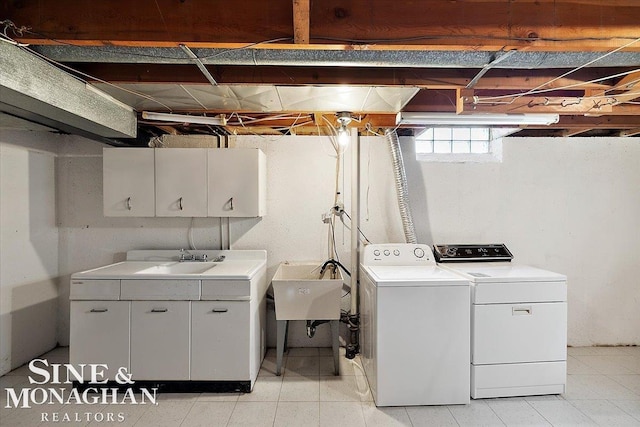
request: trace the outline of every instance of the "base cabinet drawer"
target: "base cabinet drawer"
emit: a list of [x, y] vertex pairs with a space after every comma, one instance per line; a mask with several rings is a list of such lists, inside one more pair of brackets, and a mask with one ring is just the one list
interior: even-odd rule
[[250, 375], [250, 313], [250, 303], [246, 301], [193, 301], [192, 306], [192, 330], [191, 373], [191, 380], [250, 380]]
[[472, 305], [472, 363], [476, 365], [483, 364], [558, 361], [566, 360], [567, 303], [519, 303], [517, 304], [498, 304]]
[[518, 396], [553, 394], [561, 394], [566, 392], [566, 362], [523, 363], [519, 364], [506, 364], [475, 366], [471, 366], [471, 396], [476, 399], [481, 398], [488, 398]]
[[[129, 317], [130, 301], [70, 301], [70, 346], [69, 355], [70, 363], [75, 365], [84, 364], [106, 364], [108, 367], [107, 374], [111, 381], [120, 368], [129, 369]], [[89, 381], [91, 373], [87, 369], [82, 377]]]
[[189, 380], [190, 318], [190, 301], [131, 301], [131, 373], [134, 380]]

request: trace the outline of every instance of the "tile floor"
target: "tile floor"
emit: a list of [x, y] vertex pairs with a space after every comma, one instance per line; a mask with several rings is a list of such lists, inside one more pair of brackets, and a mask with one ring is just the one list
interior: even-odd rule
[[[518, 426], [640, 426], [640, 347], [585, 347], [568, 349], [568, 391], [565, 395], [477, 400], [468, 405], [378, 408], [374, 405], [359, 359], [349, 360], [341, 358], [341, 377], [332, 376], [333, 365], [330, 348], [291, 348], [285, 359], [284, 374], [279, 377], [275, 376], [275, 351], [269, 350], [252, 393], [215, 394], [211, 393], [159, 394], [157, 406], [127, 406], [123, 409], [113, 409], [113, 405], [91, 408], [68, 405], [47, 407], [48, 412], [70, 413], [73, 422], [41, 422], [42, 408], [22, 409], [5, 409], [6, 387], [28, 386], [27, 367], [19, 368], [0, 378], [0, 385], [3, 392], [0, 425], [9, 427], [45, 425], [104, 426], [244, 426], [349, 427], [366, 426]], [[64, 363], [67, 359], [67, 348], [58, 348], [44, 356], [51, 362]], [[124, 412], [124, 422], [106, 422], [109, 413]], [[85, 420], [83, 414], [89, 411], [103, 414], [104, 420]], [[73, 421], [76, 411], [82, 422]]]

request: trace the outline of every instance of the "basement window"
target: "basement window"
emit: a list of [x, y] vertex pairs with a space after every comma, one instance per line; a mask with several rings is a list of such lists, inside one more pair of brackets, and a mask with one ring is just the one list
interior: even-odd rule
[[415, 137], [416, 153], [417, 160], [423, 161], [446, 162], [502, 162], [502, 137], [506, 136], [519, 130], [518, 128], [464, 127], [455, 127], [436, 127], [426, 129]]

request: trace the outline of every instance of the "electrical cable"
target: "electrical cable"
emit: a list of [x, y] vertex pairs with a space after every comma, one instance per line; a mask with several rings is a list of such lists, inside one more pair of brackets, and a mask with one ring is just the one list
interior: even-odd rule
[[493, 40], [497, 40], [511, 42], [515, 41], [520, 42], [537, 42], [539, 41], [559, 43], [572, 42], [597, 41], [632, 40], [638, 36], [593, 37], [554, 38], [544, 37], [515, 37], [509, 36], [473, 35], [448, 34], [444, 35], [430, 35], [377, 39], [356, 39], [326, 36], [319, 35], [310, 36], [310, 40], [319, 40], [358, 44], [404, 43], [409, 42], [425, 40], [454, 39], [463, 40], [467, 39], [472, 40], [475, 46], [478, 39]]
[[[606, 53], [590, 61], [564, 73], [563, 74], [537, 86], [530, 90], [517, 94], [508, 96], [504, 95], [499, 97], [478, 97], [477, 100], [496, 99], [513, 98], [509, 104], [514, 102], [521, 97], [530, 95], [550, 84], [594, 63], [603, 59], [610, 55], [628, 47], [640, 41], [640, 38], [636, 37], [630, 42]], [[554, 90], [558, 90], [556, 87]]]
[[[358, 226], [358, 230], [359, 234], [361, 234], [364, 239], [364, 242], [370, 244], [371, 242], [362, 231]], [[346, 211], [342, 211], [342, 213], [344, 213], [351, 222], [351, 218]], [[345, 224], [345, 228], [346, 227], [350, 230], [351, 228]]]

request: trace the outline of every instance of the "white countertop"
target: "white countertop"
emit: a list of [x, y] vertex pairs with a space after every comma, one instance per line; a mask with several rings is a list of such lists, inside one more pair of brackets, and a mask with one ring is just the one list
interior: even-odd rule
[[148, 279], [173, 279], [218, 280], [222, 279], [233, 280], [250, 280], [266, 263], [266, 251], [194, 251], [200, 256], [205, 252], [211, 260], [220, 255], [225, 255], [225, 259], [220, 262], [206, 261], [192, 261], [178, 262], [176, 255], [178, 251], [163, 251], [130, 251], [127, 256], [127, 261], [112, 264], [73, 274], [72, 279], [135, 279], [139, 280]]

